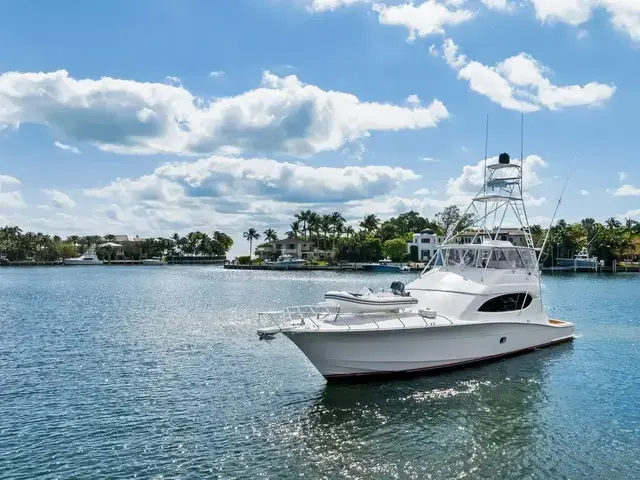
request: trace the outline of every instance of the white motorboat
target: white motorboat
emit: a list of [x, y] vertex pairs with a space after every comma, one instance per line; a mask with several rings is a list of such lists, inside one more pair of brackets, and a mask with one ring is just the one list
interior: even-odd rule
[[150, 258], [141, 260], [142, 265], [151, 265], [155, 266], [160, 265], [167, 265], [167, 261], [162, 258], [156, 257], [154, 257]]
[[86, 252], [80, 256], [75, 258], [67, 258], [63, 260], [64, 265], [102, 265], [105, 263], [96, 256], [95, 249], [91, 249]]
[[[549, 318], [542, 302], [541, 274], [522, 196], [522, 173], [520, 164], [511, 162], [507, 154], [502, 154], [496, 164], [486, 166], [486, 182], [465, 212], [475, 214], [477, 233], [472, 242], [461, 244], [455, 226], [417, 279], [406, 286], [406, 291], [418, 302], [414, 307], [393, 312], [345, 312], [330, 305], [289, 307], [282, 311], [259, 313], [259, 322], [269, 324], [256, 330], [260, 338], [269, 339], [280, 333], [290, 339], [328, 381], [371, 375], [426, 372], [500, 358], [574, 340], [574, 324]], [[527, 246], [514, 246], [511, 242], [498, 240], [507, 213], [513, 214], [523, 227]], [[491, 219], [498, 219], [497, 225], [489, 225]]]
[[302, 267], [306, 264], [306, 260], [294, 258], [292, 255], [286, 254], [282, 254], [277, 260], [272, 262], [268, 261], [264, 263], [273, 268], [289, 269]]
[[359, 313], [390, 312], [396, 312], [402, 309], [410, 308], [418, 303], [417, 299], [404, 292], [404, 285], [399, 282], [392, 283], [392, 291], [388, 292], [373, 292], [370, 288], [365, 288], [359, 293], [351, 293], [344, 291], [330, 291], [324, 294], [324, 298], [327, 305], [340, 308], [340, 312]]
[[556, 262], [558, 266], [567, 267], [572, 267], [575, 269], [582, 269], [597, 270], [600, 265], [597, 257], [589, 256], [588, 249], [585, 247], [578, 252], [573, 258], [557, 258]]

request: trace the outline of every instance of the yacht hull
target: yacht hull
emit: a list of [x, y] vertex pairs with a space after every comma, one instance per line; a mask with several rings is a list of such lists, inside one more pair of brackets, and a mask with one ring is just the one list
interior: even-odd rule
[[63, 265], [82, 265], [86, 266], [103, 265], [103, 261], [97, 260], [87, 260], [69, 259], [65, 259], [63, 263], [65, 264]]
[[283, 332], [307, 357], [320, 373], [328, 380], [344, 380], [356, 377], [417, 373], [424, 373], [491, 360], [573, 340], [574, 336], [574, 325], [566, 322], [544, 324], [495, 322], [497, 323], [467, 324], [428, 328], [338, 332], [298, 331]]

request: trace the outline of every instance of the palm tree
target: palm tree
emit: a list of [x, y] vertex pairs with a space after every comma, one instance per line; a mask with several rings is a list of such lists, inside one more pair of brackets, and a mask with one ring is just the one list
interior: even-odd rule
[[333, 227], [330, 215], [322, 215], [319, 219], [319, 227], [322, 231], [323, 235], [323, 250], [327, 251], [327, 240], [329, 235], [332, 231], [332, 227]]
[[605, 225], [610, 229], [614, 229], [619, 228], [621, 227], [621, 223], [614, 217], [610, 217], [605, 221]]
[[303, 225], [302, 230], [305, 240], [307, 239], [307, 234], [309, 221], [312, 214], [313, 213], [309, 210], [305, 210], [307, 211], [300, 211], [297, 215], [296, 213], [295, 217], [298, 222], [302, 222]]
[[270, 244], [275, 242], [278, 240], [276, 231], [270, 228], [269, 228], [263, 232], [265, 240]]
[[315, 231], [317, 237], [319, 236], [320, 224], [321, 217], [315, 212], [309, 212], [307, 224], [307, 228], [309, 232], [308, 238], [310, 239]]
[[260, 235], [255, 228], [249, 228], [248, 231], [247, 231], [243, 233], [243, 237], [249, 241], [250, 243], [250, 253], [249, 257], [251, 263], [252, 251], [252, 246], [253, 240], [256, 240], [260, 238]]
[[296, 220], [290, 224], [290, 230], [286, 234], [288, 238], [293, 238], [297, 239], [300, 232], [300, 220]]
[[347, 226], [344, 230], [345, 235], [349, 238], [355, 235], [355, 231], [353, 227], [351, 226]]
[[379, 218], [374, 214], [370, 214], [365, 216], [362, 222], [360, 222], [360, 225], [366, 232], [371, 233], [375, 231], [378, 227], [380, 222]]

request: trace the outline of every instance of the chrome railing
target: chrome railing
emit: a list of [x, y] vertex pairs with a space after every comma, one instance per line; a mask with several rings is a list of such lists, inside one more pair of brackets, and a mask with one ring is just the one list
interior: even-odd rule
[[330, 322], [335, 325], [343, 325], [348, 331], [356, 327], [354, 319], [359, 320], [358, 325], [362, 325], [362, 319], [367, 320], [380, 329], [380, 321], [397, 320], [400, 328], [408, 327], [403, 319], [414, 318], [421, 318], [426, 327], [438, 325], [435, 319], [440, 318], [452, 324], [454, 323], [448, 318], [438, 314], [434, 318], [430, 318], [418, 312], [390, 312], [366, 313], [340, 312], [340, 307], [331, 308], [323, 305], [305, 305], [289, 307], [279, 311], [263, 312], [258, 312], [258, 324], [270, 327], [277, 327], [280, 331], [284, 328], [309, 325], [317, 329], [321, 329], [321, 323]]

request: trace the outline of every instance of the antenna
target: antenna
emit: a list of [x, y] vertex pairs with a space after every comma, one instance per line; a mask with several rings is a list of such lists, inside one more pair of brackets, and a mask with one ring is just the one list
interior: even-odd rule
[[523, 187], [524, 160], [524, 110], [522, 106], [521, 108], [521, 153], [520, 157], [521, 165], [521, 191]]
[[[562, 202], [563, 197], [567, 184], [572, 172], [573, 168], [573, 164], [577, 156], [577, 153], [573, 159], [571, 168], [566, 178], [552, 218], [546, 233], [544, 241], [541, 249], [537, 259], [537, 264], [539, 268], [540, 261], [545, 249], [551, 230], [554, 221], [559, 207]], [[540, 306], [542, 311], [543, 307], [542, 298], [542, 292], [541, 275], [538, 271], [538, 282], [540, 289]], [[553, 257], [553, 250], [552, 255]]]
[[[487, 164], [488, 150], [489, 128], [489, 116], [487, 113], [486, 122], [485, 147], [484, 170], [484, 195], [486, 195], [486, 186]], [[487, 214], [487, 205], [485, 202], [485, 218]], [[486, 223], [485, 221], [485, 225], [486, 227]]]
[[[566, 177], [561, 194], [559, 198], [552, 218], [546, 233], [545, 237], [540, 253], [538, 257], [538, 263], [539, 263], [549, 237], [551, 229], [555, 219], [557, 212], [562, 201], [563, 197], [567, 184], [572, 172], [573, 166], [572, 166], [567, 177]], [[575, 156], [574, 159], [575, 162]]]

